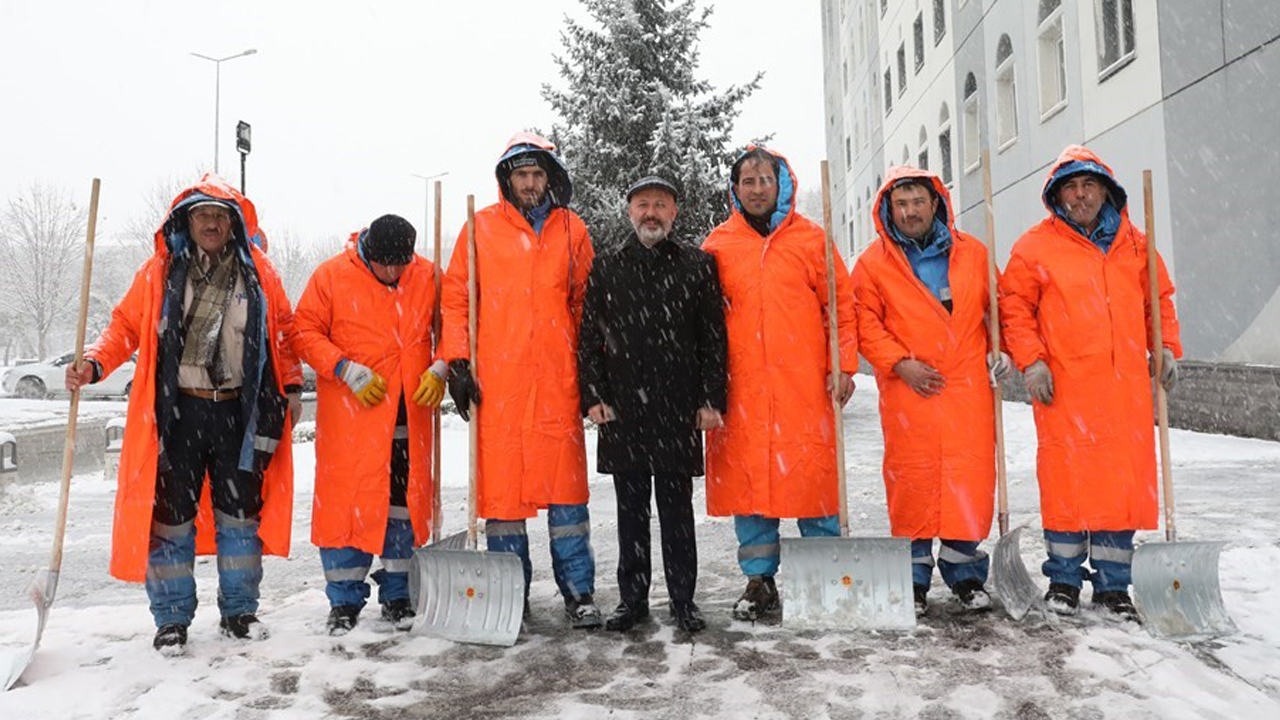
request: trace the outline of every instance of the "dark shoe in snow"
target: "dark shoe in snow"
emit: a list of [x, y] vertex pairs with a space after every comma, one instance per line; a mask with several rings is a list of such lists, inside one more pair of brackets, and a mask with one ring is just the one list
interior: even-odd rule
[[1051, 583], [1044, 597], [1044, 601], [1049, 610], [1060, 615], [1076, 615], [1079, 605], [1079, 596], [1081, 591], [1080, 587], [1062, 583]]
[[750, 576], [748, 584], [744, 592], [735, 605], [733, 611], [733, 619], [753, 622], [763, 617], [775, 615], [780, 612], [781, 606], [774, 578], [766, 576]]
[[706, 628], [706, 623], [699, 608], [691, 602], [674, 605], [672, 609], [672, 615], [678, 628], [688, 633], [697, 633]]
[[331, 609], [327, 621], [327, 628], [329, 636], [344, 636], [356, 626], [361, 608], [356, 606], [336, 606]]
[[381, 610], [382, 619], [391, 623], [397, 630], [408, 630], [412, 627], [416, 614], [408, 599], [397, 599], [383, 604]]
[[1127, 591], [1112, 591], [1094, 592], [1092, 601], [1095, 606], [1104, 608], [1114, 614], [1126, 620], [1139, 621], [1136, 609]]
[[266, 628], [252, 612], [238, 615], [223, 617], [220, 622], [220, 628], [223, 636], [239, 639], [246, 639], [261, 640], [267, 638], [269, 634]]
[[565, 611], [572, 627], [580, 629], [593, 629], [601, 627], [603, 623], [602, 615], [599, 609], [595, 604], [591, 595], [588, 594], [576, 597], [565, 597]]
[[153, 647], [164, 655], [174, 656], [184, 654], [187, 640], [187, 626], [174, 624], [161, 626], [157, 631], [153, 641]]
[[926, 613], [928, 604], [927, 601], [928, 586], [924, 585], [913, 584], [913, 597], [915, 614], [918, 618]]
[[605, 622], [605, 628], [611, 631], [626, 632], [640, 623], [648, 619], [650, 615], [650, 610], [648, 604], [629, 606], [623, 603], [618, 605]]
[[990, 610], [992, 605], [990, 596], [978, 579], [969, 579], [957, 583], [952, 589], [962, 612], [984, 612]]

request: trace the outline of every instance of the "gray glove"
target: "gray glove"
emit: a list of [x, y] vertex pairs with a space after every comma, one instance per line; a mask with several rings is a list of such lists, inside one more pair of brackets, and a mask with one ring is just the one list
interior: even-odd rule
[[1038, 360], [1023, 370], [1027, 389], [1031, 398], [1043, 404], [1048, 405], [1052, 403], [1054, 396], [1053, 380], [1051, 372], [1044, 360]]
[[[1174, 356], [1172, 350], [1167, 347], [1162, 347], [1162, 362], [1160, 382], [1166, 392], [1170, 392], [1176, 384], [1178, 379], [1177, 361]], [[1149, 356], [1149, 374], [1154, 376], [1155, 370], [1154, 358]]]
[[989, 373], [989, 377], [992, 387], [996, 387], [997, 383], [1006, 379], [1013, 369], [1012, 358], [1006, 353], [1000, 352], [997, 354], [993, 353], [989, 353], [987, 359], [987, 364]]

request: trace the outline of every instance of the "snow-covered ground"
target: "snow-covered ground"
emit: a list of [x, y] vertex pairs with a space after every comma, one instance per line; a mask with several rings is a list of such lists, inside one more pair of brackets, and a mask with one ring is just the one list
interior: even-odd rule
[[[51, 399], [22, 399], [11, 397], [1, 397], [0, 402], [0, 429], [15, 433], [28, 428], [53, 424], [65, 425], [69, 410], [69, 401], [66, 397]], [[109, 417], [124, 416], [127, 410], [127, 400], [103, 400], [83, 398], [78, 407], [78, 417], [82, 420]]]
[[[317, 551], [308, 543], [313, 448], [298, 445], [294, 556], [267, 559], [261, 616], [273, 632], [265, 642], [238, 644], [217, 634], [215, 565], [208, 558], [196, 565], [201, 603], [186, 658], [164, 659], [149, 647], [153, 628], [142, 587], [115, 582], [106, 575], [113, 486], [94, 475], [75, 478], [62, 581], [40, 652], [21, 685], [0, 697], [0, 719], [83, 718], [461, 718], [478, 717], [639, 718], [1095, 718], [1280, 718], [1280, 443], [1173, 431], [1181, 539], [1221, 539], [1231, 543], [1222, 556], [1221, 579], [1225, 600], [1241, 631], [1233, 638], [1193, 645], [1153, 639], [1140, 626], [1112, 621], [1088, 610], [1072, 621], [1048, 621], [1036, 615], [1016, 624], [1000, 613], [958, 618], [945, 611], [946, 588], [935, 578], [930, 613], [913, 633], [903, 634], [794, 632], [781, 626], [732, 622], [728, 610], [742, 589], [731, 522], [699, 515], [700, 601], [711, 627], [693, 638], [674, 631], [663, 607], [665, 596], [655, 541], [655, 620], [629, 634], [573, 631], [565, 626], [549, 569], [545, 521], [530, 522], [535, 562], [532, 620], [513, 649], [467, 646], [392, 632], [369, 607], [356, 631], [336, 640], [323, 633], [327, 609]], [[36, 616], [23, 588], [46, 560], [57, 496], [55, 483], [14, 486], [0, 493], [0, 653], [30, 643]], [[863, 377], [847, 415], [847, 453], [855, 535], [884, 535], [888, 526], [879, 471], [882, 448], [874, 383]], [[1029, 407], [1006, 404], [1012, 519], [1038, 526], [1034, 431]], [[599, 601], [606, 610], [616, 603], [616, 522], [611, 479], [592, 473], [592, 505]], [[447, 529], [460, 529], [465, 521], [466, 429], [456, 416], [446, 416], [444, 458]], [[1031, 538], [1022, 545], [1023, 560], [1040, 582], [1041, 543]], [[694, 507], [706, 508], [700, 489]], [[1153, 531], [1139, 540], [1161, 540]]]

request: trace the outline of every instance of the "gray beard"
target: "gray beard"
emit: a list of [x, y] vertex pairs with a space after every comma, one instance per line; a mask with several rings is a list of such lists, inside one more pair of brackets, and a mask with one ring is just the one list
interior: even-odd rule
[[653, 229], [637, 227], [633, 227], [638, 237], [645, 245], [652, 245], [667, 238], [669, 231], [665, 229]]

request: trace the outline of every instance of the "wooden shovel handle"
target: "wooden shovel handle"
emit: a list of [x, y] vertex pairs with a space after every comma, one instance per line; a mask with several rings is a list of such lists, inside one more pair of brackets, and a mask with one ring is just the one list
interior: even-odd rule
[[1146, 242], [1149, 288], [1150, 292], [1153, 358], [1161, 469], [1167, 542], [1176, 542], [1175, 507], [1169, 439], [1166, 391], [1160, 381], [1163, 369], [1163, 340], [1157, 256], [1156, 248], [1152, 172], [1149, 168], [1143, 171], [1143, 180]]
[[823, 223], [825, 238], [825, 257], [827, 284], [827, 309], [831, 372], [832, 376], [832, 393], [831, 397], [834, 419], [838, 488], [840, 537], [849, 537], [848, 505], [846, 495], [847, 489], [844, 446], [843, 406], [840, 400], [840, 385], [839, 380], [841, 372], [836, 295], [836, 284], [834, 254], [834, 238], [831, 230], [832, 209], [828, 161], [823, 160], [821, 164], [821, 174], [823, 205]]
[[[60, 494], [49, 569], [55, 576], [60, 570], [63, 553], [63, 545], [67, 520], [70, 482], [72, 474], [80, 393], [78, 388], [71, 395], [64, 445]], [[93, 255], [100, 190], [100, 179], [94, 177], [92, 181], [82, 277], [80, 303], [76, 334], [76, 347], [72, 368], [77, 370], [83, 359], [92, 271]]]
[[[433, 255], [435, 298], [433, 309], [431, 333], [433, 353], [438, 351], [441, 339], [442, 321], [441, 303], [442, 285], [441, 254], [441, 224], [442, 186], [440, 181], [434, 181], [434, 216]], [[438, 542], [441, 538], [443, 527], [441, 460], [441, 431], [442, 427], [440, 406], [438, 403], [432, 414], [432, 483], [433, 487], [432, 506], [431, 539]]]
[[[989, 150], [984, 148], [982, 158], [984, 193], [988, 240], [987, 245], [989, 297], [988, 324], [991, 352], [999, 354], [1001, 345], [1001, 335], [998, 305], [998, 283], [995, 258], [996, 250], [996, 239], [993, 196]], [[1006, 460], [1004, 450], [1003, 395], [998, 379], [992, 391], [994, 420], [998, 510], [998, 526], [1001, 537], [1009, 532], [1009, 516]]]

